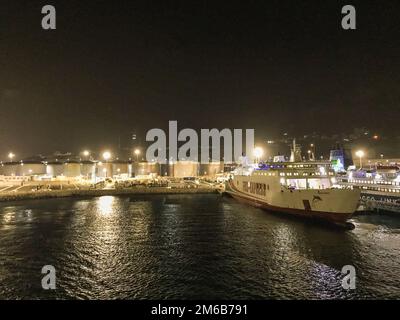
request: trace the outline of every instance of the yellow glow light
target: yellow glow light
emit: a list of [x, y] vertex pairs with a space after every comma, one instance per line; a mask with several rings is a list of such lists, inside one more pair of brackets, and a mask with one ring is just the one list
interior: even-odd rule
[[260, 158], [263, 154], [263, 149], [260, 147], [256, 147], [253, 152], [253, 153], [256, 158]]
[[103, 154], [104, 161], [105, 159], [106, 161], [110, 159], [111, 157], [111, 153], [109, 151], [105, 151]]
[[359, 150], [355, 153], [356, 155], [356, 156], [361, 158], [364, 157], [365, 153], [363, 152], [365, 151]]

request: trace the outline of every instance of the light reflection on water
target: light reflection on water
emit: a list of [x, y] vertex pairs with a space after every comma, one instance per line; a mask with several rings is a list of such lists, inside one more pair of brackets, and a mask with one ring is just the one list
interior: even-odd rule
[[100, 215], [105, 216], [111, 215], [115, 209], [114, 208], [115, 197], [111, 196], [103, 196], [98, 198], [97, 203], [98, 213], [99, 211]]
[[[24, 201], [10, 205], [0, 204], [0, 298], [27, 298], [158, 299], [213, 299], [268, 299], [317, 299], [400, 298], [400, 221], [394, 217], [359, 217], [355, 219], [356, 229], [351, 231], [339, 231], [301, 221], [273, 215], [259, 209], [248, 207], [233, 200], [213, 195], [196, 195], [192, 196], [157, 196], [134, 198], [105, 196], [91, 199], [55, 199], [43, 201]], [[41, 267], [46, 264], [53, 264], [57, 271], [57, 291], [45, 291], [40, 288]], [[345, 291], [341, 286], [341, 268], [347, 264], [355, 265], [357, 272], [357, 290]]]

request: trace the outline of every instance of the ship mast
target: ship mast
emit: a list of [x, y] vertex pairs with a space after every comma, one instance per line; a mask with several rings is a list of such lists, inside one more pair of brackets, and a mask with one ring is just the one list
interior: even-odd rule
[[295, 138], [293, 140], [293, 144], [291, 150], [290, 162], [301, 162], [302, 160], [301, 150], [301, 146], [297, 144]]

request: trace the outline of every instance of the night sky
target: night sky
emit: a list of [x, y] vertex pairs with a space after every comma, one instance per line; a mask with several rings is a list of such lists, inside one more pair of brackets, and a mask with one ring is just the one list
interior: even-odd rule
[[[399, 135], [400, 103], [400, 1], [390, 1], [230, 1], [28, 1], [2, 0], [0, 14], [0, 157], [4, 159], [10, 150], [20, 155], [66, 151], [78, 152], [84, 148], [95, 150], [105, 147], [115, 148], [119, 141], [128, 142], [134, 131], [142, 140], [149, 128], [166, 128], [169, 120], [178, 120], [179, 128], [255, 128], [257, 141], [288, 132], [292, 135], [300, 135], [315, 131], [322, 134], [349, 132], [355, 127], [365, 127], [383, 134]], [[41, 7], [46, 4], [55, 5], [57, 12], [57, 31], [46, 31], [41, 28]], [[357, 12], [357, 30], [344, 31], [341, 27], [341, 7], [346, 4], [355, 5]]]

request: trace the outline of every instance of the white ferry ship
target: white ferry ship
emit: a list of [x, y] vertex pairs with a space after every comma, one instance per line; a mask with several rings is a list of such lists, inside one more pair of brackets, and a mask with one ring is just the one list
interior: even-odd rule
[[274, 162], [260, 164], [255, 167], [242, 160], [242, 164], [233, 173], [232, 177], [227, 181], [225, 192], [238, 200], [272, 211], [291, 214], [297, 216], [327, 221], [340, 225], [347, 225], [346, 222], [356, 210], [359, 204], [360, 190], [349, 188], [335, 188], [336, 181], [335, 174], [329, 161], [301, 161], [301, 154], [298, 147], [294, 144], [292, 151], [291, 161], [280, 161], [284, 159], [275, 157]]
[[366, 169], [352, 170], [348, 170], [346, 174], [337, 176], [337, 183], [340, 187], [359, 189], [361, 192], [360, 205], [361, 203], [361, 211], [369, 211], [395, 213], [400, 213], [400, 168], [396, 165], [379, 165]]

